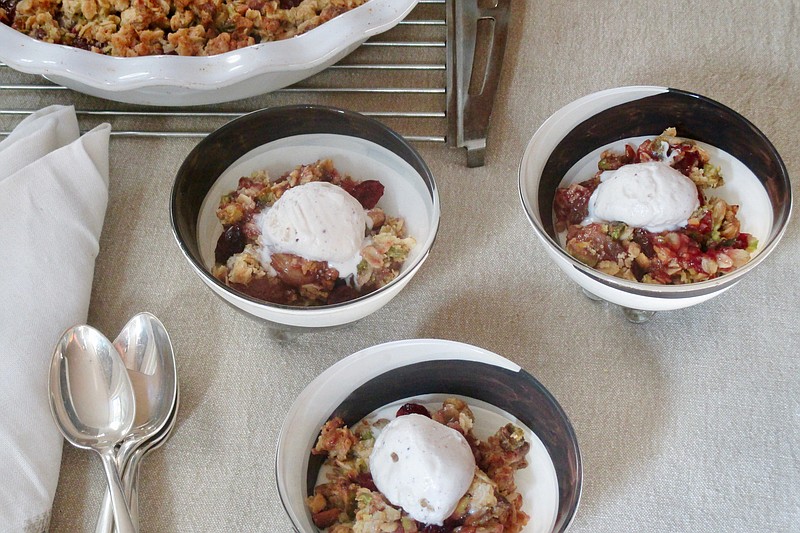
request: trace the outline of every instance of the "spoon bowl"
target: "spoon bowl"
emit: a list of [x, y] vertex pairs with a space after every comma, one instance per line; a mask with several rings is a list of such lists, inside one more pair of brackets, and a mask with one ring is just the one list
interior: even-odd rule
[[127, 369], [134, 391], [136, 406], [136, 416], [130, 432], [122, 444], [117, 455], [123, 460], [134, 449], [157, 433], [166, 424], [174, 405], [177, 388], [176, 365], [173, 349], [167, 331], [158, 318], [149, 313], [139, 313], [128, 322], [113, 343]]
[[118, 352], [104, 335], [90, 326], [82, 325], [71, 328], [64, 333], [54, 352], [50, 367], [49, 394], [51, 410], [57, 426], [67, 441], [79, 448], [92, 449], [100, 455], [104, 466], [114, 509], [114, 517], [120, 533], [130, 533], [135, 531], [122, 491], [114, 456], [114, 448], [130, 431], [135, 419], [135, 404], [132, 385]]
[[65, 438], [76, 447], [101, 451], [111, 449], [129, 433], [135, 419], [135, 405], [132, 386], [125, 368], [114, 347], [103, 334], [89, 326], [77, 326], [65, 332], [56, 348], [50, 369], [50, 403], [54, 418]]

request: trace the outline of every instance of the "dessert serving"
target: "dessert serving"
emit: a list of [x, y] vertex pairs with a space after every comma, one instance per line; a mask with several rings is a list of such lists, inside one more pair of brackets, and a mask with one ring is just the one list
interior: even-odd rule
[[459, 398], [447, 398], [433, 414], [421, 403], [405, 403], [397, 412], [394, 419], [366, 417], [351, 429], [338, 417], [329, 420], [323, 427], [312, 454], [327, 456], [317, 484], [307, 502], [315, 525], [329, 533], [356, 533], [365, 531], [448, 533], [500, 532], [519, 533], [530, 518], [522, 511], [523, 497], [516, 491], [515, 472], [528, 466], [526, 456], [530, 447], [521, 428], [509, 423], [500, 428], [484, 442], [473, 434], [475, 417], [467, 404]]
[[[170, 217], [177, 244], [193, 270], [214, 294], [241, 311], [266, 321], [271, 331], [297, 333], [344, 325], [373, 314], [398, 295], [419, 272], [435, 241], [440, 217], [439, 197], [434, 178], [421, 156], [404, 139], [379, 122], [356, 113], [322, 106], [305, 105], [268, 108], [236, 119], [202, 140], [191, 152], [179, 170], [172, 189]], [[228, 265], [230, 257], [246, 251], [253, 252]], [[267, 214], [283, 198], [288, 201], [267, 218]], [[258, 293], [275, 296], [274, 301], [261, 298]], [[262, 239], [262, 228], [268, 228], [271, 234]], [[280, 222], [291, 221], [289, 231]], [[323, 419], [313, 424], [315, 433]], [[234, 274], [235, 263], [242, 269]], [[282, 262], [274, 267], [272, 259]]]
[[213, 275], [228, 286], [257, 299], [284, 305], [311, 306], [345, 302], [383, 287], [396, 278], [416, 241], [406, 234], [404, 219], [387, 215], [377, 204], [383, 195], [385, 186], [378, 180], [356, 180], [337, 171], [332, 160], [326, 159], [298, 166], [274, 180], [263, 170], [239, 179], [237, 188], [222, 197], [216, 212], [223, 229], [216, 246]]
[[606, 150], [600, 156], [597, 173], [590, 179], [559, 188], [555, 193], [554, 208], [556, 230], [565, 234], [565, 250], [578, 260], [607, 274], [633, 281], [655, 284], [683, 284], [713, 279], [747, 264], [759, 243], [754, 236], [741, 231], [741, 223], [737, 215], [739, 207], [704, 192], [723, 186], [724, 180], [720, 171], [703, 148], [693, 141], [679, 138], [674, 128], [669, 128], [657, 137], [645, 140], [637, 147], [626, 144], [624, 154]]
[[64, 0], [56, 3], [46, 0], [0, 0], [0, 21], [40, 41], [71, 46], [103, 54], [122, 57], [155, 55], [208, 56], [235, 50], [263, 42], [282, 40], [305, 33], [341, 14], [364, 4], [368, 0], [215, 0], [208, 2], [189, 0]]
[[[748, 120], [730, 108], [705, 96], [667, 87], [639, 86], [614, 88], [587, 95], [562, 107], [547, 119], [531, 138], [520, 163], [519, 190], [522, 206], [534, 232], [555, 264], [590, 296], [619, 305], [629, 320], [641, 321], [655, 312], [680, 309], [706, 302], [732, 288], [771, 254], [784, 234], [791, 211], [791, 183], [785, 166], [771, 141]], [[631, 194], [631, 204], [638, 204], [644, 210], [628, 221], [617, 220], [615, 193], [599, 204], [601, 214], [589, 220], [588, 203], [594, 191], [585, 190], [570, 201], [565, 190], [598, 175], [598, 162], [607, 167], [618, 165], [619, 181], [608, 190]], [[669, 173], [666, 188], [648, 198], [646, 186], [627, 190], [636, 173], [650, 181]], [[684, 185], [694, 169], [694, 178], [705, 178], [697, 192], [697, 212], [685, 213], [696, 207], [687, 203]], [[657, 146], [652, 145], [660, 132], [676, 126], [676, 135], [662, 135]], [[678, 195], [667, 203], [654, 200], [663, 192]], [[585, 261], [567, 251], [567, 239], [576, 238], [571, 246]], [[634, 165], [643, 163], [659, 163], [658, 171]], [[723, 175], [725, 186], [710, 187]], [[613, 150], [609, 158], [602, 163], [604, 150]], [[570, 219], [568, 204], [576, 207]], [[658, 227], [678, 224], [675, 230]], [[672, 169], [683, 175], [679, 181]], [[670, 205], [668, 211], [654, 208]]]
[[[564, 533], [574, 519], [582, 489], [582, 461], [575, 432], [555, 398], [531, 375], [506, 358], [474, 346], [436, 339], [409, 339], [372, 346], [338, 361], [313, 380], [298, 396], [285, 414], [276, 452], [276, 477], [281, 501], [294, 530], [308, 533], [327, 528], [327, 533], [375, 531], [387, 532], [526, 533]], [[370, 520], [382, 518], [371, 505], [381, 506], [394, 522], [384, 523]], [[420, 497], [419, 492], [429, 489], [430, 493]]]

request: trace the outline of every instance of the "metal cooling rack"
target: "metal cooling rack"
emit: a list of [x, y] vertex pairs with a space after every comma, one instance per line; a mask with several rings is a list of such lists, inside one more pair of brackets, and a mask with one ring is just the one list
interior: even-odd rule
[[8, 134], [18, 122], [37, 109], [57, 103], [74, 105], [82, 128], [87, 130], [102, 122], [111, 122], [114, 137], [202, 137], [231, 120], [255, 110], [272, 106], [305, 103], [315, 103], [351, 109], [379, 119], [412, 141], [445, 144], [466, 149], [468, 166], [483, 166], [487, 131], [505, 46], [510, 0], [421, 0], [413, 12], [395, 28], [368, 41], [341, 62], [298, 84], [269, 94], [230, 103], [186, 108], [158, 108], [117, 103], [84, 95], [50, 82], [42, 77], [20, 73], [0, 63], [0, 136]]

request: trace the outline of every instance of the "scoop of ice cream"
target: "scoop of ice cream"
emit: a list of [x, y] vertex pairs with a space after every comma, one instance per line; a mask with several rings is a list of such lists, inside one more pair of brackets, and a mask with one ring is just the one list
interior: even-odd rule
[[476, 468], [475, 460], [469, 445], [461, 433], [422, 415], [412, 414], [396, 418], [383, 429], [375, 442], [370, 459], [370, 468], [375, 485], [392, 504], [402, 507], [412, 518], [422, 523], [440, 525], [453, 513], [459, 501], [471, 485]]
[[588, 222], [603, 221], [618, 221], [653, 232], [673, 230], [686, 225], [690, 216], [699, 206], [699, 199], [696, 185], [687, 177], [667, 164], [659, 162], [648, 162], [622, 166], [617, 170], [604, 172], [601, 176], [601, 182], [590, 198], [588, 206], [589, 210]]
[[261, 231], [261, 243], [267, 256], [273, 253], [285, 253], [292, 254], [314, 261], [327, 261], [329, 266], [338, 270], [341, 278], [355, 273], [361, 258], [360, 251], [362, 247], [368, 222], [365, 210], [357, 200], [342, 188], [327, 182], [311, 182], [288, 189], [269, 209], [260, 214], [255, 220]]

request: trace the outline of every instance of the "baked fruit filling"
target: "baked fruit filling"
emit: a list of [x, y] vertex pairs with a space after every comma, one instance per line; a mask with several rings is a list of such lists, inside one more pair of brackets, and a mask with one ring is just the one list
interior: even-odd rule
[[[394, 420], [381, 419], [371, 422], [363, 419], [351, 429], [346, 426], [341, 418], [334, 418], [325, 423], [312, 454], [325, 456], [326, 482], [318, 484], [307, 501], [315, 525], [329, 533], [393, 532], [398, 533], [519, 533], [530, 519], [522, 510], [523, 499], [515, 483], [515, 471], [527, 467], [526, 456], [530, 448], [522, 429], [510, 423], [503, 426], [485, 441], [480, 440], [473, 434], [474, 414], [463, 400], [449, 397], [434, 413], [418, 403], [406, 404], [399, 409]], [[434, 489], [447, 489], [451, 476], [443, 475], [436, 469], [443, 464], [452, 465], [447, 455], [455, 453], [453, 442], [440, 446], [439, 453], [445, 455], [434, 460], [424, 455], [432, 453], [432, 447], [443, 440], [439, 434], [412, 433], [404, 440], [386, 438], [393, 425], [406, 418], [427, 417], [443, 431], [452, 431], [465, 441], [466, 453], [470, 455], [469, 477], [464, 490], [455, 495], [453, 510], [444, 516], [440, 523], [425, 523], [412, 516], [414, 512], [391, 501], [394, 493], [409, 495], [408, 501], [419, 501], [423, 509], [435, 507], [438, 500]], [[395, 476], [403, 480], [380, 479], [376, 473], [380, 466], [381, 448], [388, 446], [386, 440], [395, 440], [396, 452], [391, 453], [389, 461], [397, 461]], [[427, 469], [439, 475], [424, 476]], [[426, 441], [428, 446], [421, 444], [414, 445], [415, 441]], [[409, 461], [420, 461], [419, 469]], [[410, 448], [413, 453], [404, 452]]]
[[384, 193], [384, 186], [377, 180], [359, 181], [338, 172], [330, 159], [298, 166], [273, 181], [264, 170], [239, 179], [236, 189], [222, 197], [216, 212], [223, 229], [216, 246], [213, 275], [232, 288], [255, 298], [278, 304], [305, 306], [332, 304], [348, 301], [381, 288], [396, 278], [416, 241], [406, 234], [404, 219], [389, 216], [377, 205]]
[[[623, 153], [606, 151], [601, 154], [597, 173], [590, 179], [558, 189], [553, 203], [557, 232], [566, 232], [566, 251], [580, 261], [604, 273], [629, 280], [657, 284], [682, 284], [714, 279], [746, 264], [759, 243], [755, 237], [742, 231], [737, 214], [739, 207], [705, 193], [725, 184], [720, 169], [711, 162], [708, 153], [693, 141], [677, 138], [675, 128], [670, 128], [656, 138], [646, 140], [636, 147], [627, 144]], [[687, 196], [685, 183], [667, 188], [665, 177], [677, 173], [690, 184]], [[609, 216], [598, 216], [606, 203], [609, 207], [606, 211], [628, 221]], [[608, 192], [605, 204], [599, 193], [604, 186]], [[615, 180], [620, 181], [615, 189], [611, 183]], [[678, 187], [683, 187], [683, 197], [679, 195]]]

